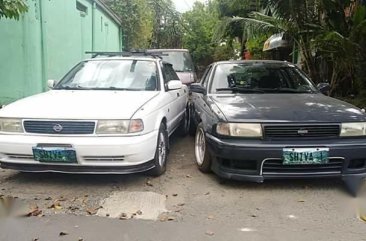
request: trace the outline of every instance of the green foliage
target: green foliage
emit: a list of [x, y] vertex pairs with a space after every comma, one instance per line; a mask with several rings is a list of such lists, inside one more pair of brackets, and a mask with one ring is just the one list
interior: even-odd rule
[[153, 10], [154, 14], [154, 24], [152, 36], [151, 47], [156, 48], [182, 48], [183, 26], [181, 21], [181, 15], [176, 11], [174, 6], [171, 0], [149, 0]]
[[180, 19], [180, 15], [177, 13], [171, 0], [103, 0], [122, 20], [122, 26], [124, 33], [125, 50], [135, 48], [141, 49], [150, 48], [177, 48], [181, 46], [183, 32], [181, 26]]
[[192, 10], [182, 15], [185, 33], [183, 37], [183, 41], [184, 47], [190, 50], [194, 61], [200, 71], [213, 62], [223, 60], [233, 59], [236, 55], [235, 50], [235, 41], [224, 39], [218, 42], [213, 41], [215, 30], [220, 21], [219, 18], [218, 7], [218, 3], [216, 0], [212, 0], [206, 4], [199, 2], [195, 3]]
[[28, 8], [24, 1], [22, 0], [0, 0], [0, 19], [3, 18], [7, 18], [14, 19], [18, 20], [20, 16], [28, 10]]
[[269, 34], [262, 34], [264, 35], [259, 35], [259, 36], [248, 39], [246, 46], [247, 50], [251, 53], [253, 59], [264, 59], [268, 56], [267, 55], [264, 51], [263, 53], [263, 47], [266, 40], [270, 37]]
[[125, 1], [113, 0], [103, 0], [122, 20], [122, 27], [124, 35], [125, 49], [138, 48], [148, 48], [151, 40], [152, 30], [153, 13], [146, 0], [129, 0]]

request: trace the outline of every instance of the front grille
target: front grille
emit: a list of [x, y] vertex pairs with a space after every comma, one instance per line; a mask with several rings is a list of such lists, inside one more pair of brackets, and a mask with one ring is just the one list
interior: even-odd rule
[[283, 161], [279, 159], [277, 160], [266, 160], [263, 164], [262, 171], [263, 175], [274, 175], [278, 174], [283, 175], [289, 174], [287, 175], [295, 174], [293, 175], [300, 174], [320, 174], [333, 173], [331, 174], [337, 173], [341, 174], [343, 167], [343, 158], [330, 158], [328, 164], [316, 165], [283, 165], [282, 163]]
[[95, 127], [95, 122], [90, 122], [84, 121], [86, 122], [76, 121], [24, 121], [24, 128], [27, 133], [44, 134], [62, 134], [66, 135], [83, 134], [93, 134]]
[[340, 125], [336, 124], [331, 124], [327, 125], [321, 124], [323, 125], [264, 125], [264, 137], [267, 138], [331, 138], [338, 137], [340, 133]]

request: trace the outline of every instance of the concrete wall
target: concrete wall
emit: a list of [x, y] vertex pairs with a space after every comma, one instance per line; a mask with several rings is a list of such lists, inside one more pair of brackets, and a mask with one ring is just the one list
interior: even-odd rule
[[120, 51], [122, 47], [122, 36], [119, 25], [100, 5], [96, 4], [91, 0], [27, 0], [29, 10], [19, 21], [4, 19], [0, 19], [0, 104], [6, 104], [20, 98], [44, 91], [46, 87], [47, 79], [60, 79], [72, 67], [81, 60], [87, 58], [86, 51]]

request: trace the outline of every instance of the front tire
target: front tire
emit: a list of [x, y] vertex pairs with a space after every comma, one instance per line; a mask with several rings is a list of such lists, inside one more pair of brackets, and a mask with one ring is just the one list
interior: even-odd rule
[[204, 173], [208, 173], [211, 172], [211, 159], [212, 159], [209, 153], [207, 146], [206, 138], [202, 123], [200, 123], [197, 127], [197, 129], [195, 137], [195, 153], [196, 163], [200, 171]]
[[168, 135], [166, 129], [165, 123], [161, 123], [159, 130], [158, 136], [158, 140], [154, 160], [155, 167], [154, 168], [150, 170], [149, 174], [153, 176], [159, 176], [166, 172], [166, 167], [168, 151]]

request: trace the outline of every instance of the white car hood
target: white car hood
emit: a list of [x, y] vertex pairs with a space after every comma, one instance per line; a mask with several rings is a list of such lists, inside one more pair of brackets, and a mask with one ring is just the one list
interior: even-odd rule
[[0, 110], [0, 117], [39, 119], [86, 119], [90, 120], [99, 119], [130, 119], [137, 110], [150, 100], [159, 94], [159, 92], [153, 91], [115, 91], [93, 90], [53, 90], [48, 92], [25, 98], [8, 105]]

